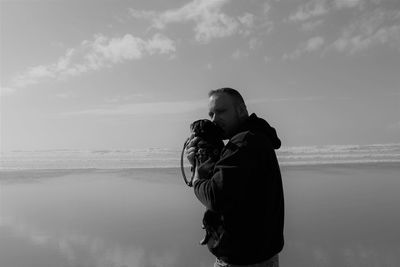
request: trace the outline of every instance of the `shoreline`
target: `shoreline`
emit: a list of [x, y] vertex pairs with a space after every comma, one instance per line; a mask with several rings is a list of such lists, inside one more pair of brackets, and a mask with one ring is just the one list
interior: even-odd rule
[[[180, 166], [156, 166], [152, 167], [121, 167], [99, 168], [90, 167], [86, 168], [17, 168], [13, 169], [9, 168], [0, 169], [0, 173], [27, 172], [59, 172], [63, 173], [67, 172], [69, 173], [92, 172], [108, 172], [141, 171], [152, 171], [161, 170], [165, 171], [178, 170], [180, 171]], [[327, 162], [317, 163], [289, 163], [291, 164], [283, 163], [279, 164], [281, 169], [304, 169], [322, 167], [354, 167], [358, 166], [362, 167], [373, 166], [379, 166], [396, 167], [400, 168], [400, 160], [396, 161], [376, 161], [354, 162], [335, 162], [331, 163]], [[189, 167], [185, 167], [185, 170], [189, 170]]]

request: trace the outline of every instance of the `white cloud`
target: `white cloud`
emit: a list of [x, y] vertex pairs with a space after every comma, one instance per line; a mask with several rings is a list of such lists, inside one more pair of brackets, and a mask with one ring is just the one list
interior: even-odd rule
[[329, 47], [341, 52], [352, 54], [377, 45], [390, 44], [400, 48], [400, 23], [398, 19], [400, 18], [400, 11], [390, 11], [377, 9], [372, 12], [364, 14], [362, 17], [354, 21], [351, 25], [344, 29], [342, 35]]
[[373, 34], [369, 36], [358, 35], [352, 36], [344, 36], [338, 39], [333, 43], [333, 47], [340, 52], [344, 52], [352, 54], [366, 49], [373, 46], [380, 44], [384, 44], [390, 42], [396, 42], [397, 44], [396, 46], [400, 48], [400, 25], [396, 25], [391, 27], [381, 28]]
[[130, 8], [129, 11], [132, 17], [140, 19], [147, 19], [151, 20], [156, 18], [157, 16], [157, 12], [153, 11], [148, 11], [138, 10]]
[[21, 74], [14, 78], [12, 82], [12, 86], [16, 88], [25, 87], [32, 84], [36, 84], [40, 79], [52, 78], [54, 77], [54, 73], [52, 70], [53, 67], [51, 66], [37, 65], [39, 66], [30, 67], [25, 73]]
[[[381, 2], [378, 0], [336, 0], [332, 1], [320, 0], [312, 0], [300, 6], [296, 12], [289, 17], [289, 20], [293, 22], [302, 22], [302, 29], [306, 31], [313, 31], [325, 21], [321, 16], [333, 11], [338, 11], [343, 9], [358, 8], [361, 13], [359, 11], [350, 24], [344, 28], [341, 34], [331, 45], [327, 47], [325, 51], [334, 49], [340, 52], [351, 54], [362, 51], [374, 46], [386, 44], [391, 45], [400, 49], [400, 11], [395, 9], [387, 10], [380, 8], [376, 8], [371, 11], [364, 7], [373, 7]], [[311, 52], [315, 45], [317, 49], [322, 45], [320, 39], [308, 40], [315, 43], [303, 44], [296, 50], [292, 53], [284, 55], [284, 59], [294, 59], [306, 52]]]
[[317, 36], [318, 37], [314, 37], [310, 39], [309, 39], [305, 47], [305, 49], [307, 52], [311, 52], [320, 49], [320, 48], [324, 43], [324, 38]]
[[270, 3], [266, 2], [265, 2], [263, 6], [263, 12], [264, 14], [268, 14], [270, 12], [271, 8], [271, 7]]
[[120, 63], [127, 61], [141, 59], [144, 55], [165, 54], [172, 55], [176, 50], [174, 42], [170, 39], [162, 35], [157, 33], [151, 39], [146, 40], [127, 34], [121, 37], [111, 38], [101, 34], [95, 35], [93, 40], [84, 40], [79, 47], [68, 49], [64, 56], [60, 57], [56, 63], [45, 65], [40, 65], [29, 68], [28, 70], [16, 76], [12, 81], [12, 85], [17, 88], [21, 88], [47, 80], [52, 79], [65, 79], [72, 76], [77, 76], [90, 71], [94, 71]]
[[105, 36], [101, 35], [97, 35], [93, 42], [87, 42], [86, 44], [90, 49], [89, 53], [86, 55], [89, 60], [91, 64], [95, 64], [104, 65], [110, 63], [119, 63], [126, 60], [138, 59], [142, 57], [145, 46], [145, 41], [139, 38], [137, 38], [129, 34], [127, 34], [121, 38], [114, 38], [110, 39]]
[[325, 0], [312, 0], [303, 5], [300, 6], [294, 14], [290, 15], [289, 20], [294, 22], [301, 21], [305, 21], [312, 18], [316, 17], [321, 16], [328, 13], [328, 8], [326, 4]]
[[195, 0], [178, 9], [167, 11], [160, 15], [155, 24], [162, 27], [166, 24], [173, 22], [177, 22], [194, 21], [196, 25], [194, 30], [196, 34], [196, 40], [205, 43], [209, 42], [213, 38], [218, 38], [232, 35], [238, 29], [238, 22], [229, 16], [221, 12], [221, 7], [229, 1], [226, 0]]
[[292, 53], [286, 54], [283, 57], [284, 60], [291, 59], [291, 60], [296, 59], [305, 53], [310, 53], [321, 49], [325, 42], [324, 38], [320, 36], [316, 36], [309, 39], [307, 42], [300, 44], [298, 48], [294, 51]]
[[205, 43], [209, 42], [213, 38], [223, 37], [232, 35], [237, 30], [239, 23], [234, 19], [221, 12], [221, 7], [226, 4], [229, 0], [195, 0], [179, 8], [173, 9], [158, 13], [154, 11], [143, 11], [132, 9], [130, 11], [131, 15], [136, 18], [144, 18], [152, 21], [152, 27], [159, 29], [164, 29], [168, 24], [173, 23], [195, 22], [195, 26], [196, 40]]
[[303, 23], [301, 27], [303, 31], [313, 31], [317, 29], [317, 28], [323, 24], [323, 20], [317, 20], [315, 21], [307, 21], [304, 23]]
[[239, 50], [237, 50], [232, 54], [232, 58], [236, 60], [240, 60], [241, 59], [249, 56], [250, 55], [246, 52], [238, 49]]
[[149, 115], [172, 114], [186, 113], [200, 109], [204, 109], [207, 105], [207, 100], [203, 100], [201, 101], [193, 101], [171, 102], [154, 102], [142, 103], [126, 104], [118, 105], [107, 107], [96, 108], [85, 110], [73, 112], [64, 113], [63, 115], [80, 115], [84, 114], [89, 115]]
[[165, 29], [169, 24], [176, 23], [184, 23], [191, 22], [195, 24], [194, 29], [196, 40], [201, 43], [207, 43], [216, 38], [221, 38], [231, 36], [235, 34], [249, 34], [249, 29], [253, 28], [255, 19], [253, 14], [247, 13], [236, 18], [228, 15], [222, 12], [222, 7], [231, 1], [229, 0], [194, 0], [178, 8], [167, 10], [163, 12], [145, 11], [130, 9], [130, 13], [134, 18], [150, 20], [153, 28], [159, 29]]
[[13, 88], [8, 87], [4, 87], [0, 86], [0, 95], [1, 97], [4, 96], [10, 95], [16, 92], [17, 91]]
[[251, 38], [248, 43], [250, 51], [251, 50], [253, 50], [262, 45], [262, 41], [258, 38]]
[[155, 34], [153, 38], [148, 41], [146, 46], [145, 47], [147, 52], [152, 55], [155, 54], [171, 54], [177, 51], [176, 50], [175, 44], [172, 40], [161, 34]]
[[243, 27], [238, 32], [244, 36], [249, 36], [252, 32], [255, 27], [255, 22], [256, 18], [254, 14], [248, 13], [246, 13], [242, 16], [238, 17], [238, 20]]
[[110, 97], [105, 97], [103, 100], [108, 103], [121, 103], [136, 100], [136, 101], [139, 99], [145, 99], [147, 96], [145, 94], [139, 93], [134, 93], [136, 94], [123, 95], [117, 94], [119, 95], [114, 95]]
[[196, 40], [200, 42], [205, 43], [209, 42], [211, 39], [225, 37], [233, 35], [236, 31], [238, 27], [238, 23], [232, 18], [228, 16], [223, 14], [217, 15], [210, 15], [208, 19], [206, 18], [202, 19], [195, 27], [196, 36]]
[[253, 27], [254, 25], [254, 15], [249, 13], [245, 13], [244, 15], [238, 18], [240, 22], [244, 25], [248, 27]]
[[[327, 14], [333, 10], [339, 10], [347, 8], [353, 8], [357, 7], [363, 9], [366, 3], [364, 2], [367, 0], [310, 0], [304, 4], [299, 6], [297, 10], [289, 16], [289, 21], [296, 22], [304, 22]], [[307, 24], [309, 25], [304, 25], [304, 27], [310, 26], [313, 24]]]
[[351, 8], [358, 7], [363, 8], [363, 7], [365, 4], [365, 0], [335, 0], [334, 3], [336, 8], [338, 9], [347, 8]]
[[252, 104], [266, 103], [275, 102], [305, 102], [316, 101], [320, 101], [325, 99], [325, 97], [319, 96], [303, 96], [305, 97], [287, 98], [262, 98], [262, 97], [253, 99], [249, 99], [245, 102], [247, 103]]

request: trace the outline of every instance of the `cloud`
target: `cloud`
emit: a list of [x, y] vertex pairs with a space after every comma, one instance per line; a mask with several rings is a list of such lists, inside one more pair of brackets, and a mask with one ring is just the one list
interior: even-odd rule
[[[357, 8], [363, 9], [367, 3], [366, 4], [367, 0], [334, 0], [333, 3], [335, 8], [340, 10], [341, 9], [348, 8], [352, 8], [359, 7]], [[370, 2], [377, 2], [380, 0], [376, 1], [373, 1], [373, 0]]]
[[307, 52], [311, 52], [317, 50], [324, 44], [324, 40], [323, 38], [318, 36], [319, 37], [314, 37], [308, 40], [307, 44], [306, 45], [305, 49]]
[[254, 15], [249, 13], [245, 13], [244, 15], [238, 18], [241, 23], [246, 26], [250, 28], [254, 26], [254, 17], [255, 17]]
[[81, 43], [79, 47], [75, 48], [71, 48], [66, 51], [65, 55], [60, 57], [57, 62], [52, 64], [35, 66], [16, 76], [11, 83], [15, 88], [20, 88], [39, 83], [46, 80], [55, 79], [62, 80], [73, 76], [77, 76], [87, 72], [99, 70], [106, 67], [110, 67], [116, 64], [122, 63], [126, 61], [137, 60], [147, 55], [163, 54], [172, 55], [176, 50], [175, 43], [170, 39], [163, 35], [157, 33], [150, 39], [146, 40], [127, 34], [121, 37], [110, 38], [102, 34], [95, 35], [93, 40], [86, 40]]
[[250, 99], [246, 101], [246, 103], [251, 104], [265, 103], [278, 102], [297, 102], [301, 101], [301, 102], [320, 101], [326, 99], [325, 97], [321, 96], [303, 96], [305, 97], [286, 98], [260, 98]]
[[305, 53], [310, 53], [321, 49], [325, 42], [324, 38], [320, 36], [310, 38], [306, 43], [300, 44], [298, 48], [293, 52], [289, 54], [285, 54], [283, 57], [284, 60], [290, 59], [292, 60], [296, 59]]
[[207, 100], [202, 101], [193, 101], [171, 102], [159, 102], [139, 103], [116, 105], [107, 107], [95, 108], [91, 109], [72, 112], [64, 113], [62, 114], [67, 116], [72, 115], [149, 115], [172, 114], [177, 114], [190, 112], [199, 109], [205, 109], [207, 106]]
[[176, 52], [176, 48], [174, 42], [172, 40], [161, 34], [155, 34], [154, 37], [147, 42], [147, 46], [145, 48], [148, 53], [152, 55], [155, 54], [170, 54]]
[[262, 45], [262, 40], [261, 40], [258, 38], [252, 38], [248, 41], [249, 49], [252, 50], [253, 50]]
[[153, 11], [150, 11], [138, 10], [130, 8], [129, 11], [130, 15], [135, 18], [140, 19], [146, 19], [151, 20], [156, 19], [158, 15], [157, 12]]
[[[365, 50], [371, 47], [379, 45], [390, 45], [400, 50], [400, 11], [397, 9], [388, 10], [381, 7], [375, 7], [381, 2], [378, 0], [335, 0], [331, 1], [321, 0], [311, 0], [298, 7], [297, 11], [289, 17], [289, 21], [294, 22], [301, 22], [301, 28], [305, 31], [312, 31], [324, 23], [324, 19], [323, 15], [336, 11], [337, 12], [344, 9], [358, 9], [350, 22], [334, 40], [331, 44], [326, 47], [325, 51], [334, 50], [345, 53], [350, 54]], [[316, 51], [326, 42], [316, 39], [314, 40], [309, 40], [309, 43], [300, 45], [298, 49], [292, 53], [284, 55], [284, 59], [293, 59], [297, 58], [306, 52]]]
[[265, 63], [268, 63], [272, 61], [272, 59], [268, 56], [264, 56], [264, 58], [263, 58]]
[[[171, 102], [154, 102], [140, 103], [118, 104], [122, 101], [112, 103], [107, 101], [110, 105], [104, 107], [94, 108], [84, 110], [62, 113], [64, 116], [87, 115], [98, 115], [102, 116], [109, 115], [150, 115], [173, 114], [181, 114], [207, 108], [207, 98], [202, 100]], [[299, 98], [259, 98], [246, 100], [248, 104], [264, 103], [269, 102], [279, 102], [302, 101], [318, 101], [324, 99], [324, 97], [316, 96], [307, 96]], [[212, 65], [206, 66], [212, 68]]]
[[232, 54], [232, 58], [235, 60], [239, 60], [243, 58], [245, 58], [249, 56], [249, 53], [238, 49], [239, 50], [237, 50]]
[[141, 93], [134, 93], [136, 94], [122, 95], [119, 94], [108, 97], [103, 98], [104, 101], [108, 103], [119, 103], [131, 101], [139, 99], [143, 99], [146, 98], [146, 95]]
[[400, 11], [376, 9], [372, 12], [369, 12], [352, 22], [349, 26], [344, 29], [340, 37], [334, 41], [330, 47], [340, 52], [351, 54], [358, 52], [377, 45], [390, 44], [400, 49], [400, 24], [399, 20], [400, 16]]
[[0, 97], [1, 97], [5, 96], [10, 95], [16, 92], [16, 89], [8, 87], [4, 87], [0, 86]]
[[308, 21], [304, 23], [303, 23], [301, 27], [303, 31], [312, 31], [316, 29], [323, 24], [323, 20], [318, 20], [314, 21]]
[[231, 36], [238, 33], [242, 33], [247, 34], [249, 29], [254, 26], [254, 14], [247, 13], [238, 18], [231, 17], [221, 11], [222, 7], [231, 0], [194, 0], [179, 8], [167, 10], [163, 12], [146, 11], [130, 9], [130, 13], [134, 18], [150, 20], [153, 28], [159, 29], [165, 29], [169, 24], [176, 23], [194, 22], [195, 39], [201, 43], [207, 43], [216, 38], [221, 38]]
[[289, 21], [296, 22], [302, 22], [315, 17], [321, 16], [328, 13], [328, 8], [325, 2], [325, 0], [312, 0], [314, 1], [310, 1], [303, 5], [299, 6], [299, 7], [296, 12], [289, 16]]
[[269, 2], [265, 2], [263, 5], [263, 13], [266, 15], [270, 12], [271, 8], [271, 6]]
[[[296, 22], [302, 22], [308, 20], [328, 14], [332, 10], [339, 10], [349, 8], [354, 8], [358, 7], [360, 9], [364, 8], [367, 0], [310, 0], [304, 4], [299, 6], [296, 12], [295, 12], [289, 16], [289, 21]], [[376, 2], [380, 0], [371, 0], [371, 2]]]

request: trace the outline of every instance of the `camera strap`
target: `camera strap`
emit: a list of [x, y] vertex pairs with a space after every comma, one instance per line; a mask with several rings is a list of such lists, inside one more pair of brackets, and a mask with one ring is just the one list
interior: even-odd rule
[[189, 187], [191, 187], [193, 186], [194, 172], [196, 165], [196, 160], [194, 163], [194, 167], [193, 165], [191, 169], [192, 173], [192, 174], [190, 180], [190, 182], [187, 178], [185, 174], [184, 165], [184, 156], [185, 150], [190, 140], [190, 138], [189, 138], [185, 141], [181, 154], [181, 165], [180, 163], [181, 171], [182, 175], [185, 182]]

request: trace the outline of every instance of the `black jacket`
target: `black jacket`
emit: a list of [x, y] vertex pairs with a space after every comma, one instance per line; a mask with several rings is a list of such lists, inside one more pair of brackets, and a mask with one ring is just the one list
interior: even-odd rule
[[239, 133], [232, 137], [222, 150], [220, 160], [214, 165], [212, 179], [201, 179], [206, 177], [202, 177], [194, 183], [194, 190], [197, 197], [207, 208], [221, 215], [223, 219], [223, 226], [224, 233], [217, 247], [209, 249], [213, 254], [227, 263], [236, 264], [252, 264], [266, 260], [278, 253], [282, 250], [284, 242], [283, 236], [284, 214], [284, 201], [281, 175], [274, 149], [278, 149], [281, 144], [275, 130], [264, 120], [252, 114], [243, 125]]

